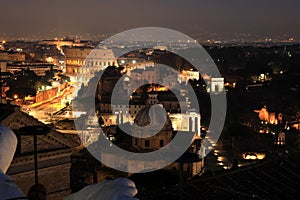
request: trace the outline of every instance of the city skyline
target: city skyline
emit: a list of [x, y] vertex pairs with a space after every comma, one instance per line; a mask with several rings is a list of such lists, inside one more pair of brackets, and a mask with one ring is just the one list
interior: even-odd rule
[[6, 16], [0, 19], [1, 25], [0, 37], [7, 40], [18, 39], [48, 39], [56, 37], [73, 36], [79, 36], [85, 39], [105, 34], [108, 36], [125, 30], [140, 27], [163, 27], [173, 29], [188, 34], [198, 34], [200, 38], [213, 37], [225, 39], [236, 39], [239, 37], [246, 39], [269, 37], [282, 38], [286, 39], [293, 38], [297, 41], [300, 36], [300, 23], [296, 20], [300, 15], [297, 9], [300, 3], [295, 0], [290, 0], [282, 2], [278, 0], [272, 1], [267, 0], [262, 2], [257, 0], [249, 2], [233, 0], [228, 2], [218, 0], [214, 1], [201, 0], [201, 1], [190, 0], [186, 1], [162, 1], [154, 0], [150, 2], [143, 2], [132, 0], [126, 2], [115, 0], [107, 2], [91, 0], [85, 1], [59, 1], [55, 0], [50, 2], [33, 0], [23, 1], [12, 0], [2, 2], [2, 16]]
[[231, 0], [160, 0], [145, 1], [129, 0], [125, 1], [83, 0], [50, 1], [42, 0], [11, 0], [1, 2], [0, 39], [0, 199], [56, 200], [85, 199], [140, 199], [146, 200], [159, 199], [189, 200], [194, 199], [297, 199], [300, 195], [299, 185], [300, 171], [300, 67], [300, 26], [298, 10], [300, 3], [295, 0], [280, 1], [276, 0], [251, 1]]

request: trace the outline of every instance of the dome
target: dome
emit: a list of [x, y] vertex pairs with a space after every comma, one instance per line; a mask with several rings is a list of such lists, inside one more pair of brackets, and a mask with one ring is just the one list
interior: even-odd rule
[[[143, 129], [143, 128], [148, 127], [153, 130], [154, 129], [156, 129], [160, 131], [171, 131], [173, 130], [171, 121], [169, 117], [164, 109], [162, 105], [156, 104], [155, 105], [149, 106], [147, 106], [139, 111], [134, 121], [135, 125], [138, 125], [135, 127], [139, 127]], [[162, 123], [165, 122], [164, 124]]]

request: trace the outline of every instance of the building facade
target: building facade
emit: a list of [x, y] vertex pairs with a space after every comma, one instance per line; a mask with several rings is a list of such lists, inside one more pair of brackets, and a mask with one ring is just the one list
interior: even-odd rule
[[80, 79], [78, 80], [86, 86], [89, 80], [89, 79], [93, 78], [95, 73], [99, 71], [104, 69], [109, 66], [118, 66], [117, 60], [116, 59], [112, 50], [104, 49], [95, 49], [88, 47], [74, 47], [72, 48], [66, 48], [65, 52], [66, 58], [66, 71], [67, 75], [71, 76], [77, 79]]
[[[38, 159], [38, 172], [39, 182], [46, 191], [47, 199], [60, 200], [69, 195], [70, 193], [70, 170], [71, 164], [70, 157], [72, 153], [79, 144], [68, 137], [53, 130], [48, 135], [41, 135], [37, 137]], [[10, 128], [16, 133], [18, 140], [17, 149], [14, 158], [10, 167], [8, 170], [7, 174], [13, 178], [18, 186], [26, 196], [29, 195], [29, 191], [35, 185], [34, 172], [33, 145], [33, 136], [21, 136], [18, 132], [19, 128], [26, 126], [39, 125], [43, 125], [40, 121], [19, 110], [19, 107], [13, 107], [5, 104], [5, 108], [1, 107], [0, 123]]]

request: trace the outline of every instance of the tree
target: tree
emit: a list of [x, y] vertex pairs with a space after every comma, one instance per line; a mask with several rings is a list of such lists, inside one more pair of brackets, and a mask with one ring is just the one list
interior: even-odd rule
[[53, 71], [54, 70], [48, 70], [45, 72], [45, 76], [46, 80], [53, 79], [53, 78], [55, 75]]

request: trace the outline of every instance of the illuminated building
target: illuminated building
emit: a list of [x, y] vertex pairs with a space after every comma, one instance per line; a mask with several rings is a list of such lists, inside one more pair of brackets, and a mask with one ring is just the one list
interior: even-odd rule
[[66, 60], [66, 72], [67, 74], [76, 78], [78, 76], [79, 80], [85, 85], [88, 83], [89, 79], [93, 78], [95, 73], [108, 67], [109, 66], [118, 66], [118, 64], [114, 54], [112, 50], [103, 49], [81, 48], [75, 47], [77, 48], [68, 48], [65, 50]]
[[144, 59], [146, 58], [130, 57], [119, 57], [118, 59], [117, 57], [118, 65], [120, 66], [124, 66], [126, 70], [129, 70], [137, 68], [145, 68], [145, 66], [147, 67], [154, 66], [154, 63], [147, 60]]
[[7, 81], [13, 78], [13, 74], [9, 72], [7, 72], [7, 63], [5, 61], [1, 61], [0, 59], [0, 104], [2, 103], [6, 103], [6, 93], [9, 89], [9, 86], [7, 85]]
[[[147, 106], [139, 111], [139, 112], [134, 120], [134, 126], [132, 142], [132, 146], [137, 149], [140, 150], [156, 150], [161, 148], [168, 144], [172, 139], [173, 134], [172, 133], [173, 130], [171, 121], [168, 115], [161, 110], [163, 109], [160, 109], [154, 108], [155, 111], [153, 113], [152, 120], [150, 117], [150, 106]], [[154, 136], [145, 138], [142, 138], [141, 135], [150, 134], [154, 131], [157, 131], [152, 129], [157, 127], [160, 128], [161, 122], [165, 121], [164, 114], [166, 118], [166, 120], [163, 126]], [[151, 126], [146, 126], [150, 124], [151, 121]]]
[[[151, 106], [147, 105], [139, 111], [134, 120], [132, 135], [131, 151], [136, 152], [147, 152], [160, 149], [164, 147], [172, 141], [173, 135], [173, 129], [171, 117], [159, 107], [162, 104], [155, 104], [158, 105], [151, 110]], [[183, 174], [181, 175], [186, 178], [190, 178], [200, 173], [204, 166], [199, 156], [199, 146], [193, 143], [193, 147], [186, 152], [177, 160], [163, 169], [177, 173], [182, 170]], [[105, 163], [111, 163], [108, 165], [121, 166], [125, 169], [131, 171], [138, 171], [142, 170], [146, 167], [153, 166], [153, 161], [151, 160], [123, 159], [122, 156], [116, 155], [110, 152], [101, 151], [101, 156]], [[186, 121], [182, 122], [187, 124], [183, 131], [177, 134], [194, 134], [199, 131], [200, 133], [200, 125], [196, 123], [201, 118], [191, 117], [193, 114], [191, 113], [190, 117], [186, 117]], [[144, 136], [149, 135], [149, 138]], [[156, 103], [152, 101], [152, 103]]]
[[153, 67], [147, 67], [143, 69], [141, 68], [137, 68], [130, 71], [130, 78], [131, 78], [130, 82], [130, 86], [131, 90], [140, 87], [140, 86], [149, 83], [147, 84], [157, 83], [160, 81], [159, 77], [160, 77], [158, 68]]
[[40, 76], [44, 76], [46, 71], [49, 71], [51, 68], [54, 69], [58, 67], [54, 65], [49, 63], [19, 63], [15, 62], [13, 63], [8, 63], [7, 66], [7, 71], [13, 73], [17, 71], [28, 70], [34, 71], [36, 75]]
[[272, 124], [278, 124], [278, 119], [277, 121], [275, 112], [270, 112], [269, 115], [269, 123]]
[[10, 61], [15, 62], [23, 62], [27, 59], [25, 59], [25, 54], [23, 53], [8, 51], [0, 51], [0, 60]]
[[213, 78], [212, 76], [211, 80], [210, 91], [212, 93], [219, 93], [224, 92], [224, 78]]
[[269, 111], [268, 113], [267, 108], [265, 105], [259, 112], [258, 110], [259, 115], [259, 119], [262, 121], [269, 121]]
[[1, 61], [0, 59], [0, 72], [6, 72], [7, 70], [7, 62], [5, 61]]
[[66, 74], [70, 76], [76, 77], [78, 72], [79, 72], [79, 68], [83, 65], [86, 58], [92, 50], [92, 48], [85, 47], [85, 48], [74, 47], [72, 48], [67, 48], [65, 49], [66, 63]]
[[280, 145], [278, 146], [282, 145], [285, 145], [285, 133], [283, 132], [279, 132], [277, 138], [274, 143], [276, 144], [274, 145]]
[[251, 78], [254, 83], [259, 82], [264, 82], [272, 80], [271, 79], [268, 73], [265, 74], [263, 73], [259, 75], [255, 75], [251, 76]]
[[186, 112], [188, 113], [172, 114], [169, 115], [172, 122], [173, 127], [175, 131], [182, 131], [198, 133], [197, 134], [199, 137], [201, 133], [201, 115], [198, 113], [191, 111]]
[[105, 69], [109, 66], [113, 66], [118, 67], [117, 61], [114, 54], [112, 50], [106, 49], [93, 49], [86, 58], [81, 68], [79, 68], [78, 72], [78, 76], [79, 80], [83, 82], [84, 85], [87, 85], [88, 81], [92, 78], [94, 77], [95, 72], [97, 72]]
[[258, 113], [258, 116], [261, 121], [266, 122], [272, 124], [276, 124], [274, 125], [278, 124], [278, 120], [281, 124], [282, 123], [282, 119], [283, 117], [282, 113], [279, 113], [276, 119], [276, 115], [275, 112], [270, 112], [268, 111], [266, 106], [265, 106], [260, 110], [254, 110], [254, 112]]
[[190, 80], [199, 80], [200, 78], [200, 73], [198, 71], [186, 70], [182, 70], [181, 74], [181, 78], [180, 82], [186, 82], [186, 83]]
[[82, 41], [78, 39], [61, 39], [57, 38], [53, 40], [44, 40], [40, 42], [39, 43], [39, 44], [56, 45], [57, 49], [61, 51], [62, 53], [62, 49], [64, 46], [73, 47], [85, 47], [90, 46], [92, 45], [91, 41]]

